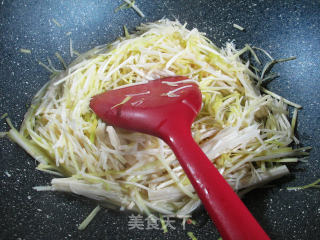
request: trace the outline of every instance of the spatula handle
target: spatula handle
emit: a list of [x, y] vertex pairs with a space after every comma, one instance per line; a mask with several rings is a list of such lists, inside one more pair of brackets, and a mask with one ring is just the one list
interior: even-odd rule
[[184, 130], [184, 132], [170, 136], [164, 140], [166, 141], [173, 150], [180, 163], [192, 184], [210, 216], [222, 236], [223, 240], [261, 240], [270, 239], [237, 195], [203, 152], [201, 149], [193, 139], [190, 133]]

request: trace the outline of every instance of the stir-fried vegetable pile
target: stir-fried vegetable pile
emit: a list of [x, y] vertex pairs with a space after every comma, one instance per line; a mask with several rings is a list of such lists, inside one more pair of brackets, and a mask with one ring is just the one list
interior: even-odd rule
[[260, 84], [268, 68], [260, 75], [255, 74], [249, 64], [240, 59], [240, 55], [248, 50], [254, 52], [248, 46], [243, 50], [237, 51], [232, 43], [227, 43], [225, 49], [219, 49], [201, 33], [197, 29], [187, 30], [185, 25], [167, 20], [162, 20], [155, 23], [144, 24], [137, 28], [137, 33], [130, 35], [111, 44], [97, 47], [78, 57], [64, 72], [57, 74], [37, 94], [26, 116], [19, 132], [12, 128], [9, 133], [9, 137], [19, 144], [39, 162], [37, 169], [65, 177], [53, 179], [50, 187], [38, 187], [37, 190], [54, 190], [71, 192], [91, 198], [114, 204], [125, 209], [130, 209], [150, 214], [152, 211], [179, 216], [187, 215], [200, 205], [200, 201], [175, 156], [166, 144], [158, 138], [135, 132], [131, 132], [110, 126], [98, 119], [89, 107], [91, 97], [107, 90], [168, 76], [182, 75], [198, 82], [203, 95], [203, 107], [192, 127], [193, 137], [234, 190], [247, 189], [285, 175], [289, 172], [283, 162], [297, 161], [296, 156], [305, 154], [305, 149], [292, 149], [289, 145], [294, 141], [298, 141], [294, 136], [295, 116], [292, 125], [288, 120], [287, 101], [263, 89], [266, 94], [261, 93]]

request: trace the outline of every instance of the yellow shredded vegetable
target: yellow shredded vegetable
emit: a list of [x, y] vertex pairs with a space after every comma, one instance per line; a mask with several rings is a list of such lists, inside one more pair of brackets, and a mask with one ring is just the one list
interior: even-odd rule
[[78, 229], [80, 230], [84, 230], [90, 223], [96, 215], [101, 209], [102, 208], [98, 205], [97, 207], [92, 210], [92, 211], [86, 218], [79, 226]]
[[20, 50], [21, 53], [30, 54], [31, 54], [31, 50], [30, 49], [26, 49], [22, 48]]
[[[90, 97], [108, 90], [127, 85], [137, 84], [162, 77], [184, 75], [199, 84], [203, 97], [203, 105], [200, 113], [192, 126], [192, 133], [201, 148], [235, 191], [245, 189], [280, 177], [290, 172], [282, 162], [296, 161], [295, 156], [305, 154], [306, 149], [294, 150], [289, 146], [294, 140], [293, 128], [288, 120], [287, 101], [264, 89], [262, 93], [254, 81], [261, 79], [239, 57], [245, 51], [254, 51], [247, 45], [244, 50], [237, 50], [233, 43], [229, 43], [221, 50], [196, 29], [188, 30], [185, 25], [165, 19], [154, 23], [143, 24], [137, 28], [137, 32], [110, 45], [99, 46], [80, 56], [64, 71], [58, 73], [42, 63], [49, 70], [56, 73], [51, 80], [36, 96], [18, 133], [14, 128], [7, 134], [41, 163], [37, 169], [66, 176], [53, 179], [50, 188], [37, 188], [71, 192], [121, 207], [149, 214], [153, 212], [178, 216], [186, 216], [200, 205], [200, 201], [173, 153], [166, 144], [156, 137], [115, 128], [108, 125], [96, 117], [89, 107]], [[60, 60], [61, 56], [56, 54]]]
[[192, 240], [197, 240], [197, 239], [192, 232], [187, 232], [188, 237]]

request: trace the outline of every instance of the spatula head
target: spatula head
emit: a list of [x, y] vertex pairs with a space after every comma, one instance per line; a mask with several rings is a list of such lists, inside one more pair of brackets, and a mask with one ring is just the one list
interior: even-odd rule
[[146, 83], [107, 91], [99, 95], [94, 96], [90, 103], [91, 109], [104, 121], [114, 126], [126, 129], [145, 133], [161, 137], [167, 133], [168, 128], [172, 129], [184, 127], [189, 131], [192, 123], [194, 119], [200, 110], [202, 101], [201, 94], [197, 84], [191, 81], [188, 82], [186, 77], [178, 76], [180, 77], [170, 77], [149, 81]]

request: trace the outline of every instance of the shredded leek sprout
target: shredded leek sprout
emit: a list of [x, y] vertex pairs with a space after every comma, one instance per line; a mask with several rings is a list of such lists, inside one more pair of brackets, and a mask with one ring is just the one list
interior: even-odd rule
[[5, 113], [1, 115], [0, 120], [5, 119], [8, 115], [8, 113]]
[[86, 218], [79, 226], [78, 229], [80, 230], [84, 230], [94, 218], [101, 209], [102, 208], [98, 205], [97, 207], [92, 210], [92, 211]]
[[63, 27], [62, 26], [55, 18], [52, 18], [52, 22], [59, 27]]
[[288, 187], [287, 190], [301, 190], [311, 188], [320, 188], [320, 179], [317, 179], [317, 180], [309, 184], [303, 186], [293, 187]]
[[116, 12], [120, 10], [129, 8], [133, 8], [140, 17], [145, 17], [145, 16], [141, 10], [135, 5], [135, 1], [133, 0], [122, 0], [126, 3], [120, 5], [120, 6], [115, 9], [115, 13]]
[[20, 50], [21, 53], [30, 54], [31, 54], [31, 50], [30, 49], [26, 49], [22, 48]]
[[233, 27], [241, 31], [244, 31], [245, 29], [245, 28], [237, 24], [233, 24]]
[[187, 234], [191, 240], [197, 240], [197, 239], [192, 232], [187, 232]]
[[164, 219], [163, 218], [162, 214], [160, 214], [159, 218], [162, 230], [163, 230], [163, 233], [167, 233], [168, 231], [166, 223]]
[[[61, 56], [57, 51], [55, 54], [56, 56], [62, 64], [65, 69], [67, 69], [67, 66], [65, 62]], [[72, 47], [72, 42], [70, 42], [70, 50]], [[71, 50], [70, 53], [72, 52]]]
[[155, 212], [183, 217], [191, 213], [200, 205], [200, 201], [171, 149], [161, 139], [140, 133], [123, 130], [107, 125], [90, 110], [89, 103], [92, 96], [111, 89], [142, 83], [162, 77], [182, 75], [197, 82], [202, 92], [203, 104], [201, 111], [192, 126], [193, 137], [226, 180], [235, 191], [253, 188], [290, 173], [284, 163], [298, 161], [295, 157], [307, 155], [307, 149], [292, 149], [291, 144], [295, 138], [293, 131], [295, 119], [291, 125], [288, 119], [288, 103], [299, 109], [300, 106], [284, 99], [256, 85], [256, 80], [260, 80], [259, 73], [253, 73], [249, 63], [245, 63], [239, 56], [246, 51], [254, 51], [248, 44], [244, 50], [237, 50], [233, 43], [226, 43], [225, 48], [220, 49], [196, 29], [189, 30], [177, 21], [163, 20], [153, 23], [143, 24], [128, 38], [122, 38], [111, 44], [97, 47], [81, 55], [63, 72], [59, 72], [40, 62], [45, 68], [54, 74], [50, 82], [37, 93], [30, 108], [26, 114], [19, 132], [12, 127], [8, 134], [11, 139], [19, 144], [40, 163], [38, 169], [47, 172], [62, 174], [65, 178], [53, 178], [50, 187], [41, 187], [36, 190], [50, 190], [70, 192], [120, 207], [148, 214]]

